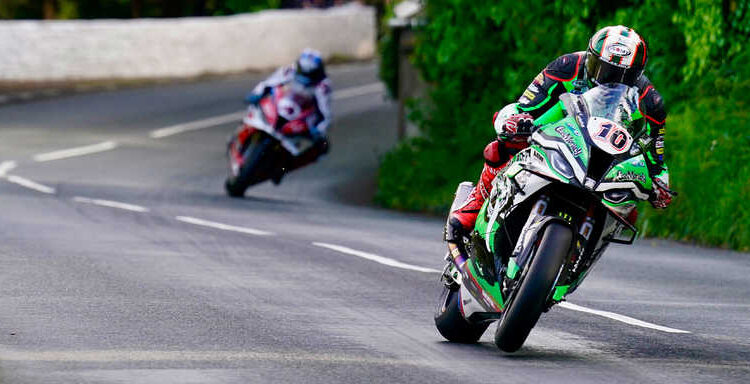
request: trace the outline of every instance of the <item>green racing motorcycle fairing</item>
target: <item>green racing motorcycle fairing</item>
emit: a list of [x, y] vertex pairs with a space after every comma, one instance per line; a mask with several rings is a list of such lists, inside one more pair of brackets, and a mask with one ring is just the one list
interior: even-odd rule
[[[543, 232], [545, 226], [554, 221], [570, 227], [575, 234], [569, 258], [565, 262], [551, 293], [547, 308], [561, 301], [578, 286], [609, 243], [633, 243], [637, 230], [625, 219], [639, 201], [648, 199], [653, 187], [644, 156], [643, 132], [631, 123], [639, 112], [633, 90], [623, 85], [597, 86], [583, 95], [564, 94], [558, 104], [535, 122], [539, 126], [529, 138], [530, 146], [517, 154], [493, 182], [492, 191], [479, 212], [473, 233], [466, 245], [467, 261], [463, 266], [455, 265], [461, 275], [462, 314], [469, 320], [482, 321], [500, 319], [526, 266], [533, 257], [535, 243], [540, 241], [532, 232]], [[548, 209], [542, 214], [532, 215], [543, 206]], [[630, 237], [622, 238], [625, 232], [630, 232]]]

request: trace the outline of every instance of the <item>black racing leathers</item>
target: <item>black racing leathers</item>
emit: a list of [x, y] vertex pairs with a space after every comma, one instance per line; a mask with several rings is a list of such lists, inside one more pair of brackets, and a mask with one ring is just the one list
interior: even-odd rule
[[[529, 113], [536, 119], [542, 115], [559, 101], [559, 96], [564, 93], [574, 91], [583, 92], [587, 90], [593, 85], [586, 77], [585, 64], [586, 52], [576, 52], [561, 56], [552, 62], [540, 73], [536, 76], [523, 93], [517, 102], [504, 107], [497, 115], [494, 124], [499, 136], [502, 132], [503, 126], [508, 116], [518, 113]], [[639, 96], [639, 106], [640, 116], [635, 116], [634, 124], [644, 124], [648, 138], [645, 141], [647, 164], [652, 177], [661, 176], [668, 180], [664, 159], [664, 139], [666, 114], [661, 96], [646, 76], [642, 75], [636, 82]]]

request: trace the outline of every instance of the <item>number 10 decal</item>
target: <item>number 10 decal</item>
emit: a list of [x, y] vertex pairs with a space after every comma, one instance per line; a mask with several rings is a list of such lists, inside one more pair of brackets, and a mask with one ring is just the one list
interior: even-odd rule
[[632, 142], [632, 138], [628, 132], [618, 124], [610, 120], [598, 117], [594, 117], [589, 120], [588, 127], [589, 133], [599, 148], [610, 154], [619, 154], [625, 152], [630, 146]]

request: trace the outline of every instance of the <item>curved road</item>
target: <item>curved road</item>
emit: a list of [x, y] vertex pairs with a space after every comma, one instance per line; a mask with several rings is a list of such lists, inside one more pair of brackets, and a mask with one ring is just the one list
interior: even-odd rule
[[228, 199], [222, 191], [225, 140], [236, 124], [242, 96], [261, 76], [234, 77], [193, 83], [67, 96], [0, 108], [0, 380], [4, 383], [481, 383], [491, 382], [664, 383], [750, 382], [750, 255], [646, 240], [633, 247], [614, 247], [566, 307], [557, 307], [544, 315], [522, 350], [510, 356], [495, 349], [490, 331], [477, 346], [445, 343], [431, 323], [444, 249], [441, 239], [442, 219], [384, 211], [370, 206], [378, 157], [395, 143], [395, 107], [384, 100], [371, 63], [333, 67], [335, 121], [330, 157], [288, 176], [280, 186], [262, 185], [249, 191], [245, 199]]

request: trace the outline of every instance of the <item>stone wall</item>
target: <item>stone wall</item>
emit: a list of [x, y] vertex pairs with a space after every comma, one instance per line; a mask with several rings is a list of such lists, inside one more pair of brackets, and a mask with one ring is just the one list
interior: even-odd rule
[[325, 57], [340, 56], [357, 59], [373, 58], [376, 48], [376, 18], [374, 9], [356, 4], [324, 10], [274, 10], [236, 16], [171, 19], [44, 21], [0, 21], [0, 83], [37, 83], [88, 80], [182, 78], [208, 74], [216, 74], [265, 69], [291, 63], [303, 48], [309, 47], [320, 50]]

